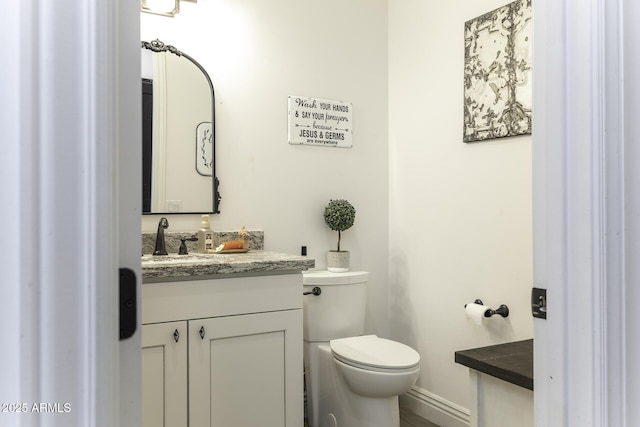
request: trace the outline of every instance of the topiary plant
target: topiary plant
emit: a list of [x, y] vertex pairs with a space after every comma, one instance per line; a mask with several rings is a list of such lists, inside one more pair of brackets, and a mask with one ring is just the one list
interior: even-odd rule
[[338, 231], [337, 251], [340, 251], [341, 232], [350, 228], [354, 223], [356, 210], [347, 200], [341, 199], [331, 200], [325, 209], [324, 216], [325, 222], [331, 230]]

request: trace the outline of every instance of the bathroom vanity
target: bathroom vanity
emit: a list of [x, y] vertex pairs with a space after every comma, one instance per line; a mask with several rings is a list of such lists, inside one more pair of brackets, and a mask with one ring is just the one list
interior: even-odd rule
[[240, 254], [142, 256], [142, 344], [143, 426], [261, 426], [303, 426], [302, 305], [302, 270], [314, 267], [314, 259], [259, 250]]
[[526, 340], [455, 352], [455, 362], [469, 367], [470, 389], [470, 427], [495, 427], [506, 426], [533, 427], [534, 423], [533, 390], [533, 339]]

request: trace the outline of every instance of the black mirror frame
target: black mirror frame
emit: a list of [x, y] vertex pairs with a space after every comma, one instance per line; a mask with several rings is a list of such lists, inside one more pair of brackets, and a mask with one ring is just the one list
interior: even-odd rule
[[206, 70], [202, 67], [200, 63], [186, 53], [180, 51], [172, 45], [167, 45], [157, 39], [150, 42], [142, 41], [141, 43], [141, 47], [155, 52], [169, 52], [180, 57], [184, 57], [193, 63], [204, 75], [209, 85], [211, 97], [212, 125], [212, 173], [213, 209], [212, 213], [216, 214], [220, 213], [219, 208], [221, 197], [218, 190], [219, 182], [216, 172], [216, 150], [215, 127], [215, 95], [213, 85], [209, 75]]

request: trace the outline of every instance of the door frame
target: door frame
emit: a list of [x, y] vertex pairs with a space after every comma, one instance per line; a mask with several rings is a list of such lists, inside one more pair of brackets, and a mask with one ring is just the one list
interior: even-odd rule
[[[5, 325], [19, 325], [4, 332], [8, 349], [0, 354], [0, 364], [7, 372], [0, 385], [0, 401], [48, 402], [69, 400], [74, 412], [57, 415], [60, 425], [139, 425], [139, 366], [123, 367], [139, 354], [139, 332], [127, 343], [117, 345], [116, 269], [129, 264], [139, 276], [139, 261], [132, 258], [141, 243], [118, 236], [124, 217], [139, 220], [138, 208], [119, 192], [125, 182], [136, 174], [135, 153], [125, 142], [139, 139], [135, 94], [139, 92], [139, 64], [132, 61], [139, 37], [139, 10], [136, 2], [14, 0], [6, 4], [0, 27], [8, 65], [0, 70], [0, 84], [7, 100], [0, 116], [7, 143], [2, 144], [0, 176], [3, 184], [0, 223], [7, 224], [6, 242], [16, 248], [0, 260], [0, 265], [9, 282], [0, 288], [0, 321]], [[638, 44], [624, 42], [640, 39], [640, 30], [632, 24], [640, 20], [640, 8], [631, 0], [534, 0], [534, 63], [539, 72], [534, 73], [534, 286], [548, 288], [549, 319], [534, 321], [535, 347], [536, 425], [621, 425], [638, 418], [638, 406], [623, 404], [640, 400], [640, 374], [631, 364], [640, 358], [639, 317], [635, 309], [640, 303], [639, 281], [640, 201], [639, 150], [632, 142], [640, 140], [640, 105], [633, 95], [640, 92], [635, 76], [640, 75]], [[82, 156], [83, 162], [71, 162], [60, 153]], [[69, 66], [77, 81], [69, 81]], [[69, 185], [78, 191], [59, 191]], [[136, 230], [134, 222], [124, 229]]]
[[533, 183], [534, 286], [547, 289], [548, 316], [546, 320], [534, 319], [534, 348], [535, 413], [537, 426], [624, 426], [638, 417], [638, 409], [624, 402], [639, 401], [639, 377], [632, 364], [640, 354], [638, 315], [632, 309], [640, 302], [638, 266], [640, 180], [636, 165], [640, 164], [640, 152], [633, 142], [640, 140], [640, 107], [636, 99], [640, 89], [635, 77], [640, 73], [638, 45], [629, 41], [639, 40], [640, 33], [633, 23], [640, 19], [640, 8], [631, 0], [534, 0], [534, 86]]
[[3, 138], [0, 148], [0, 193], [3, 203], [0, 220], [6, 230], [7, 256], [0, 257], [0, 269], [7, 279], [0, 288], [0, 321], [3, 326], [6, 351], [0, 352], [3, 379], [0, 383], [0, 402], [19, 404], [19, 410], [2, 416], [3, 425], [29, 425], [140, 426], [140, 333], [119, 343], [118, 267], [130, 267], [140, 278], [140, 265], [139, 146], [140, 120], [139, 94], [139, 5], [135, 2], [10, 0], [0, 16], [0, 31], [7, 60], [0, 69], [0, 84], [3, 101], [0, 116]]

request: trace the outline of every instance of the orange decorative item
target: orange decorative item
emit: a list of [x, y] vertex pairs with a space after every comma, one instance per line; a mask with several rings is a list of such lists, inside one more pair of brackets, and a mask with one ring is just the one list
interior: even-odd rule
[[228, 241], [223, 243], [224, 247], [223, 246], [223, 250], [242, 249], [244, 248], [244, 241], [242, 240], [234, 240], [232, 241]]

